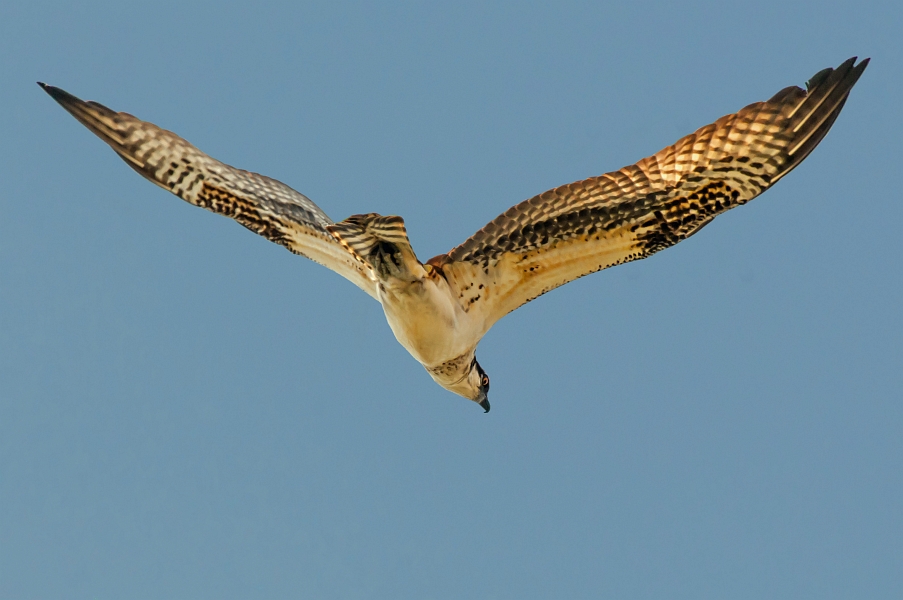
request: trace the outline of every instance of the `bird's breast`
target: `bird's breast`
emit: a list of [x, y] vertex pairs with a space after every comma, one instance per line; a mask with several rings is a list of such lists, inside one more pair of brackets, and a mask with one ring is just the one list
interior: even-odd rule
[[444, 279], [424, 278], [417, 281], [395, 286], [380, 286], [379, 295], [387, 320], [396, 338], [419, 362], [428, 367], [439, 365], [474, 348], [479, 338], [468, 314], [455, 301]]

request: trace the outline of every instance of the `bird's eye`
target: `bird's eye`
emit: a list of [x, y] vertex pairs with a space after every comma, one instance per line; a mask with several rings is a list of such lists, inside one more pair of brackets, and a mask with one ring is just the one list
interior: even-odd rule
[[481, 386], [484, 387], [488, 388], [489, 384], [489, 378], [488, 376], [484, 374], [481, 379]]

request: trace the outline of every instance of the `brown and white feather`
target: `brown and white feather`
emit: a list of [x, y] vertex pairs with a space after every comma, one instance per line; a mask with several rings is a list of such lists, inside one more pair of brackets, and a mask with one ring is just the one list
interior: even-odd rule
[[327, 229], [334, 222], [307, 197], [275, 179], [229, 166], [209, 156], [176, 134], [123, 112], [116, 112], [99, 103], [82, 100], [56, 87], [40, 84], [51, 96], [79, 121], [109, 145], [133, 169], [152, 182], [194, 205], [231, 218], [250, 230], [268, 239], [333, 270], [376, 298], [376, 284], [368, 266], [355, 258]]
[[452, 251], [429, 260], [430, 264], [442, 270], [466, 310], [488, 330], [498, 319], [525, 303], [569, 281], [611, 266], [645, 258], [696, 233], [717, 215], [752, 200], [799, 164], [824, 137], [839, 113], [849, 93], [868, 63], [867, 59], [854, 66], [855, 57], [836, 68], [822, 70], [808, 82], [808, 92], [796, 87], [786, 88], [767, 101], [754, 103], [696, 131], [653, 155], [616, 171], [555, 188], [510, 208]]

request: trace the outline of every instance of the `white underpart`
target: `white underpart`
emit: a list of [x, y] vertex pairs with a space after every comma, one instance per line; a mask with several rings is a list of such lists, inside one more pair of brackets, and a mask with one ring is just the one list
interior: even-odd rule
[[385, 281], [378, 288], [378, 298], [382, 305], [389, 325], [398, 341], [417, 360], [426, 367], [436, 367], [473, 350], [483, 333], [482, 328], [458, 303], [445, 280], [423, 277], [413, 282]]

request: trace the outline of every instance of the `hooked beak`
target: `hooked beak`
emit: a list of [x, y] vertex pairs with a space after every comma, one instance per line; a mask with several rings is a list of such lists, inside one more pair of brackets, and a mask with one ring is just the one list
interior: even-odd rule
[[485, 413], [488, 413], [490, 410], [490, 404], [485, 394], [482, 394], [482, 399], [483, 400], [479, 401], [479, 405], [484, 409]]

